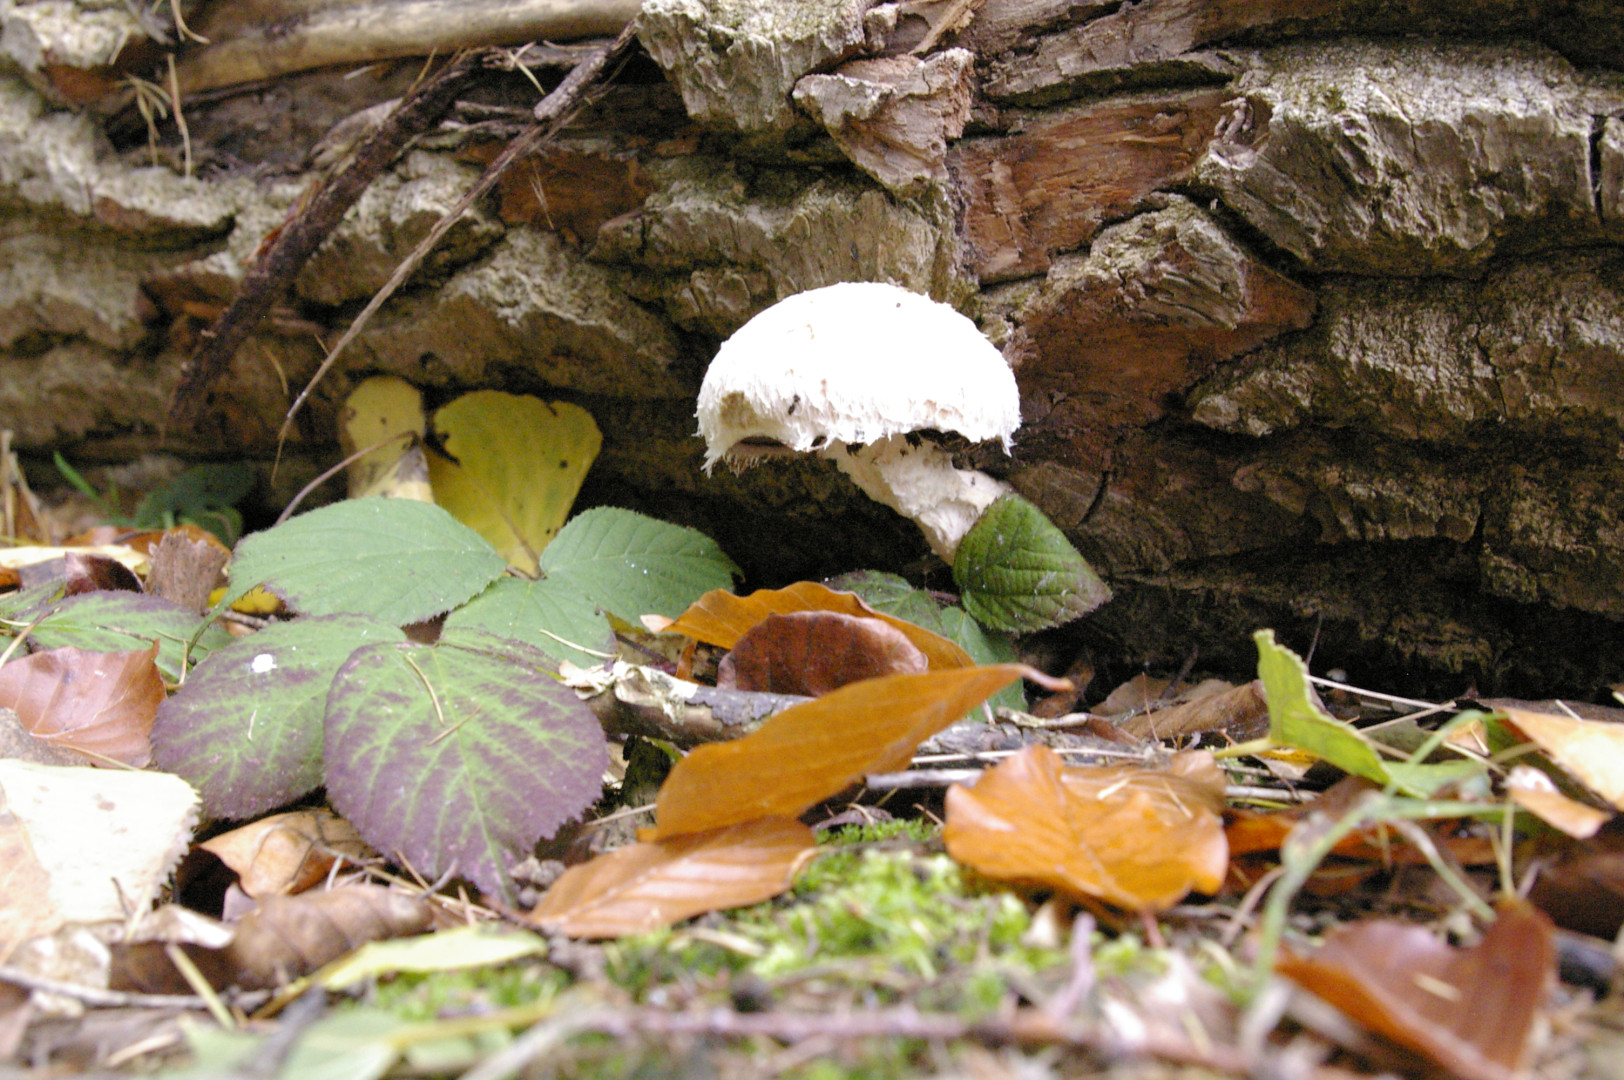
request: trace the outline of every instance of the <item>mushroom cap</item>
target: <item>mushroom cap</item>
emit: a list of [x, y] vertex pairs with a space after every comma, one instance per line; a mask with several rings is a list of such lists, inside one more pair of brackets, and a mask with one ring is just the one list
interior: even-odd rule
[[705, 376], [698, 401], [699, 434], [707, 440], [706, 471], [721, 459], [739, 467], [774, 451], [772, 443], [796, 452], [818, 451], [833, 443], [869, 443], [890, 436], [925, 430], [957, 433], [975, 442], [1000, 440], [1007, 451], [1020, 421], [1018, 389], [1010, 365], [970, 320], [951, 307], [892, 285], [880, 283], [841, 283], [793, 295], [759, 313], [723, 343]]

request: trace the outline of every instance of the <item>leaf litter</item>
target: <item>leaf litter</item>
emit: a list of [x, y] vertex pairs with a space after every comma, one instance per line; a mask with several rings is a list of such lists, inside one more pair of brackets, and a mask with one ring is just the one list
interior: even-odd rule
[[[510, 549], [431, 502], [357, 498], [240, 542], [225, 603], [263, 587], [286, 603], [268, 625], [234, 643], [213, 616], [81, 578], [98, 587], [65, 596], [65, 578], [0, 596], [8, 656], [0, 682], [37, 687], [35, 667], [65, 663], [101, 694], [89, 704], [27, 688], [17, 700], [40, 714], [24, 730], [97, 732], [125, 697], [141, 697], [157, 761], [199, 791], [209, 816], [246, 822], [203, 841], [234, 882], [214, 901], [221, 875], [189, 870], [163, 885], [194, 832], [198, 796], [168, 772], [0, 765], [0, 981], [117, 1010], [150, 999], [273, 1015], [310, 987], [361, 987], [389, 1009], [346, 1006], [340, 994], [299, 1044], [343, 1047], [327, 1064], [460, 1072], [495, 1054], [519, 1054], [517, 1031], [561, 1033], [552, 1041], [573, 1067], [630, 1067], [666, 1039], [769, 1037], [793, 1059], [797, 1047], [840, 1047], [850, 1072], [913, 1076], [946, 1051], [953, 1062], [1019, 1045], [1257, 1074], [1289, 1044], [1302, 1059], [1294, 1076], [1428, 1062], [1469, 1080], [1507, 1080], [1572, 1048], [1586, 992], [1553, 979], [1583, 953], [1572, 931], [1616, 935], [1624, 919], [1618, 721], [1485, 702], [1370, 720], [1381, 710], [1321, 699], [1302, 659], [1259, 634], [1259, 678], [1233, 684], [1139, 678], [1091, 711], [1038, 719], [1023, 711], [1022, 681], [1059, 688], [959, 610], [888, 575], [849, 575], [860, 594], [807, 582], [736, 597], [736, 568], [708, 537], [607, 507], [562, 522], [501, 494], [526, 467], [483, 465], [497, 516], [524, 542]], [[627, 623], [722, 651], [721, 693], [805, 696], [736, 735], [680, 753], [672, 743], [606, 740], [584, 692], [558, 679], [560, 660], [605, 686], [628, 676], [604, 655], [625, 649]], [[1342, 1027], [1311, 1024], [1306, 1003], [1243, 1036], [1264, 1002], [1318, 995], [1343, 1013]], [[267, 1035], [190, 1039], [192, 1060], [207, 1070]], [[75, 933], [118, 938], [114, 966], [67, 958]], [[967, 733], [955, 770], [917, 750], [949, 729]], [[1583, 1015], [1602, 1048], [1624, 1046], [1607, 1003]], [[567, 1034], [596, 1031], [630, 1040], [610, 1058]], [[101, 758], [141, 759], [124, 734], [89, 747]], [[654, 715], [676, 716], [657, 679], [644, 688]], [[919, 783], [865, 792], [865, 780], [917, 776]], [[365, 458], [374, 485], [394, 466], [383, 454]], [[396, 386], [382, 407], [413, 419]], [[1614, 968], [1597, 960], [1591, 986], [1607, 987]]]

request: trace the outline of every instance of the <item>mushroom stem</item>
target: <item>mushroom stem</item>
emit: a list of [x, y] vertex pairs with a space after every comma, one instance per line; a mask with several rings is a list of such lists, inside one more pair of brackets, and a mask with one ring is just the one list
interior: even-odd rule
[[1011, 491], [1008, 485], [980, 471], [955, 469], [950, 454], [931, 441], [898, 434], [850, 449], [844, 444], [832, 444], [821, 453], [834, 461], [869, 497], [900, 512], [919, 526], [932, 549], [951, 566], [960, 541], [995, 499]]

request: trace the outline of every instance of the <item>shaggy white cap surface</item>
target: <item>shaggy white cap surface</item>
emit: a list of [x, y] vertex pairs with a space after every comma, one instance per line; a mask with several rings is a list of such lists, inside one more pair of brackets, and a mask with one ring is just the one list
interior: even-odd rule
[[1020, 421], [1017, 381], [1001, 354], [967, 318], [948, 306], [892, 285], [877, 283], [842, 283], [793, 295], [755, 316], [724, 343], [707, 371], [698, 401], [699, 433], [707, 440], [706, 471], [721, 459], [740, 466], [769, 451], [759, 444], [777, 443], [797, 452], [817, 451], [836, 443], [871, 443], [890, 436], [925, 430], [955, 432], [977, 442], [1000, 440], [1007, 450]]

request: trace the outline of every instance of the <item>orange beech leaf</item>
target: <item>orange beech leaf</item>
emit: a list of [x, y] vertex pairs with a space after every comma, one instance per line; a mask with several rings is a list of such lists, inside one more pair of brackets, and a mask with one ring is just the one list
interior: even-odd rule
[[1051, 749], [1030, 745], [981, 776], [972, 789], [955, 785], [947, 793], [943, 839], [952, 858], [991, 878], [1058, 889], [1073, 896], [1095, 898], [1128, 910], [1163, 910], [1193, 891], [1216, 892], [1223, 882], [1229, 857], [1219, 814], [1223, 797], [1223, 777], [1209, 753], [1188, 754], [1177, 772], [1128, 766], [1066, 767]]
[[251, 897], [293, 894], [309, 889], [323, 880], [340, 855], [357, 861], [371, 852], [351, 823], [329, 811], [312, 809], [270, 816], [218, 835], [200, 844], [238, 875], [242, 890]]
[[1589, 839], [1616, 815], [1569, 798], [1558, 790], [1548, 775], [1528, 765], [1518, 765], [1512, 769], [1505, 782], [1505, 789], [1512, 802], [1562, 832], [1577, 839]]
[[1370, 921], [1342, 927], [1328, 935], [1322, 948], [1307, 957], [1284, 951], [1276, 967], [1280, 972], [1368, 1028], [1431, 1059], [1462, 1080], [1515, 1080], [1527, 1055], [1536, 1017], [1556, 974], [1554, 934], [1548, 918], [1524, 900], [1502, 901], [1497, 918], [1476, 947], [1465, 949], [1449, 946], [1423, 927], [1392, 921]]
[[928, 672], [929, 660], [901, 631], [878, 619], [821, 611], [772, 614], [745, 633], [719, 665], [716, 683], [719, 688], [809, 696], [815, 697], [849, 683], [891, 674]]
[[699, 914], [757, 903], [787, 891], [800, 867], [817, 849], [813, 831], [798, 821], [783, 817], [771, 817], [657, 841], [628, 845], [570, 869], [556, 881], [526, 918], [530, 923], [574, 937], [609, 938], [651, 931]]
[[8, 661], [0, 670], [0, 706], [11, 707], [33, 737], [135, 766], [146, 766], [151, 756], [149, 738], [165, 688], [155, 663], [158, 647], [155, 641], [151, 649], [122, 652], [93, 652], [67, 646]]
[[853, 593], [835, 591], [815, 582], [800, 582], [778, 590], [759, 590], [743, 597], [721, 590], [708, 591], [674, 622], [648, 626], [656, 632], [679, 633], [722, 648], [734, 648], [743, 635], [770, 615], [809, 611], [823, 611], [881, 620], [899, 631], [928, 658], [932, 671], [974, 666], [974, 660], [957, 644], [914, 624], [875, 611]]
[[1022, 676], [1052, 686], [1056, 681], [1023, 664], [1003, 664], [915, 674], [895, 675], [854, 683], [779, 713], [750, 735], [737, 740], [700, 746], [677, 763], [665, 781], [656, 800], [656, 827], [646, 839], [663, 838], [718, 828], [765, 816], [795, 817], [869, 773], [899, 770], [908, 763], [920, 742], [960, 719], [1001, 688]]
[[1568, 716], [1533, 712], [1505, 707], [1504, 712], [1511, 724], [1528, 739], [1536, 744], [1555, 762], [1616, 808], [1624, 810], [1624, 724], [1580, 719]]

